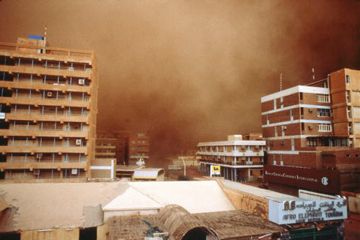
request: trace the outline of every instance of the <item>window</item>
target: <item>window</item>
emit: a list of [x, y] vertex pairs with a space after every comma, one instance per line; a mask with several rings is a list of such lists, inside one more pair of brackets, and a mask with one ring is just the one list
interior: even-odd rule
[[347, 75], [346, 74], [345, 79], [346, 84], [349, 84], [351, 80], [349, 75]]
[[351, 96], [350, 91], [347, 90], [345, 93], [346, 93], [346, 100], [349, 104], [351, 101]]
[[317, 101], [320, 103], [329, 103], [330, 101], [329, 95], [322, 94], [318, 94], [320, 95], [317, 95]]
[[351, 108], [349, 105], [347, 108], [347, 115], [350, 120], [352, 117], [352, 113]]
[[317, 116], [320, 117], [330, 117], [330, 109], [317, 109]]
[[317, 146], [317, 140], [314, 138], [307, 138], [307, 144], [309, 147], [313, 147]]
[[321, 132], [330, 132], [332, 131], [331, 126], [330, 124], [319, 124], [319, 126], [318, 131]]
[[352, 111], [352, 114], [354, 118], [360, 118], [360, 107], [353, 106], [352, 109], [350, 108], [352, 107], [349, 107]]
[[305, 129], [305, 124], [303, 123], [301, 123], [301, 130], [304, 131]]
[[300, 100], [303, 100], [303, 93], [300, 93]]
[[353, 134], [352, 123], [349, 123], [348, 126], [348, 131], [349, 135], [352, 135]]

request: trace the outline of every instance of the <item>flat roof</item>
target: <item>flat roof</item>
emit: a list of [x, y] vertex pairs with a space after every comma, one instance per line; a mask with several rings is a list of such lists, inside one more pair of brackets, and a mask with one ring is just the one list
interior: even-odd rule
[[121, 181], [111, 182], [62, 183], [5, 183], [0, 185], [0, 196], [9, 207], [4, 211], [0, 213], [6, 212], [6, 217], [0, 217], [0, 232], [8, 232], [24, 230], [37, 230], [57, 228], [66, 228], [93, 227], [103, 224], [103, 211], [124, 211], [130, 209], [136, 210], [147, 209], [158, 209], [170, 204], [176, 204], [184, 208], [191, 213], [197, 213], [235, 210], [232, 204], [216, 181], [211, 180], [209, 181], [183, 181], [149, 182], [125, 182]]
[[50, 229], [55, 227], [60, 228], [91, 227], [101, 225], [103, 221], [102, 207], [118, 196], [125, 192], [129, 186], [123, 182], [87, 182], [85, 183], [8, 183], [0, 184], [0, 195], [10, 206], [7, 211], [7, 218], [0, 218], [0, 232], [6, 232], [24, 230], [33, 230]]
[[305, 93], [324, 94], [329, 94], [329, 88], [317, 87], [305, 86], [303, 85], [299, 85], [297, 86], [280, 91], [261, 97], [261, 101], [262, 103], [286, 96], [294, 94], [300, 92]]
[[223, 180], [223, 185], [228, 188], [231, 189], [243, 192], [267, 199], [284, 200], [296, 200], [300, 198], [296, 197], [290, 195], [284, 194], [277, 192], [261, 188], [248, 185], [240, 183], [227, 180]]
[[[216, 181], [212, 180], [207, 180], [205, 181], [175, 181], [141, 182], [128, 182], [129, 187], [134, 189], [136, 192], [128, 190], [127, 194], [122, 194], [104, 207], [104, 211], [111, 209], [112, 211], [116, 210], [120, 211], [124, 210], [128, 210], [128, 206], [132, 209], [143, 209], [150, 208], [154, 206], [165, 207], [166, 205], [173, 204], [179, 205], [191, 213], [197, 213], [223, 211], [234, 210], [234, 208], [232, 204]], [[129, 201], [129, 205], [121, 204], [123, 203]], [[209, 197], [211, 197], [211, 201], [209, 201]], [[136, 193], [142, 193], [140, 195]]]

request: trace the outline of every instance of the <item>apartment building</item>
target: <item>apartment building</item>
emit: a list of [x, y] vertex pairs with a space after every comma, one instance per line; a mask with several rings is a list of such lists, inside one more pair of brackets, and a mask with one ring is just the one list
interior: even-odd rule
[[135, 165], [137, 161], [141, 159], [145, 161], [146, 163], [149, 159], [149, 149], [150, 151], [149, 144], [149, 140], [150, 142], [149, 136], [145, 133], [131, 133], [129, 139], [129, 149], [128, 158], [129, 156], [128, 163], [130, 165]]
[[360, 78], [360, 71], [345, 68], [332, 73], [329, 76], [331, 91], [332, 106], [333, 116], [333, 120], [334, 134], [338, 136], [342, 136], [349, 139], [349, 145], [356, 148], [360, 148]]
[[201, 142], [197, 144], [197, 152], [196, 154], [200, 165], [201, 170], [205, 175], [212, 176], [212, 166], [220, 166], [220, 175], [226, 179], [234, 181], [248, 181], [257, 179], [263, 175], [263, 167], [264, 159], [265, 141], [259, 140], [260, 136], [256, 134], [254, 135], [250, 134], [244, 140], [242, 135], [229, 135], [227, 141]]
[[[356, 146], [356, 136], [353, 129], [357, 119], [352, 117], [357, 101], [354, 93], [350, 103], [347, 91], [354, 92], [350, 89], [356, 89], [356, 84], [350, 86], [347, 82], [350, 77], [346, 77], [348, 71], [352, 73], [354, 82], [357, 71], [344, 69], [337, 72], [330, 74], [328, 78], [305, 86], [301, 85], [270, 94], [261, 98], [262, 108], [262, 123], [263, 135], [267, 142], [267, 155], [264, 176], [268, 183], [282, 184], [298, 188], [302, 188], [329, 193], [336, 193], [349, 188], [356, 187], [356, 182], [360, 180], [360, 166], [357, 160], [350, 155], [360, 156], [360, 151], [352, 148]], [[333, 157], [337, 156], [338, 160], [334, 162]]]
[[46, 36], [31, 36], [27, 38], [18, 38], [17, 43], [0, 43], [0, 178], [10, 180], [57, 179], [84, 179], [91, 177], [90, 166], [94, 158], [95, 137], [97, 106], [97, 78], [94, 53], [90, 51], [75, 50], [47, 47]]

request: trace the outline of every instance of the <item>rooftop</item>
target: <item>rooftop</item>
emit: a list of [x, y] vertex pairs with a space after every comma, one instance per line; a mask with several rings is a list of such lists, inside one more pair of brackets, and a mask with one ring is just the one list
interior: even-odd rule
[[[91, 227], [103, 224], [104, 211], [116, 211], [121, 212], [130, 209], [154, 209], [159, 210], [160, 208], [170, 204], [176, 204], [182, 207], [191, 213], [198, 213], [234, 210], [234, 208], [216, 181], [167, 181], [165, 182], [104, 182], [100, 183], [96, 182], [78, 183], [31, 183], [23, 184], [9, 183], [0, 185], [0, 200], [2, 197], [4, 204], [4, 209], [0, 214], [0, 232], [5, 232], [23, 230], [34, 230], [49, 229], [57, 227], [62, 228]], [[208, 200], [211, 195], [211, 201]]]

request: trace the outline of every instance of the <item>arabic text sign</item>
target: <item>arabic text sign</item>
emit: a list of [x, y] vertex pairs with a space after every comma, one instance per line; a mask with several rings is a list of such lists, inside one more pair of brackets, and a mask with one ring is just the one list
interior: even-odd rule
[[291, 224], [307, 222], [323, 221], [338, 220], [342, 220], [347, 218], [347, 209], [346, 200], [341, 198], [336, 199], [322, 200], [296, 200], [282, 201], [269, 200], [269, 220], [278, 224]]

